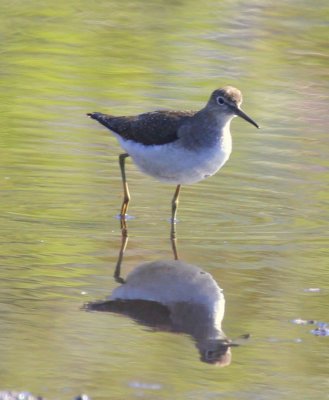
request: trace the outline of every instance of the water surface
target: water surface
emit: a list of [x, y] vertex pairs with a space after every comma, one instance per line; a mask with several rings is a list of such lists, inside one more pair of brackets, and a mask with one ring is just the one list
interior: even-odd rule
[[[1, 326], [0, 389], [28, 390], [51, 399], [68, 399], [84, 391], [94, 399], [218, 399], [277, 399], [324, 398], [329, 391], [327, 338], [311, 335], [311, 327], [290, 323], [295, 317], [327, 322], [328, 286], [328, 105], [327, 4], [320, 0], [315, 7], [307, 2], [212, 1], [196, 2], [131, 2], [101, 1], [92, 3], [83, 0], [68, 2], [4, 2], [0, 19], [1, 49], [0, 178], [1, 182], [0, 297]], [[120, 115], [138, 113], [161, 108], [197, 109], [203, 106], [214, 89], [227, 84], [237, 86], [244, 94], [244, 110], [262, 126], [260, 131], [236, 118], [232, 123], [234, 147], [231, 159], [217, 175], [196, 185], [183, 187], [177, 225], [179, 253], [183, 261], [197, 265], [211, 274], [225, 293], [226, 309], [223, 327], [229, 338], [250, 332], [252, 338], [245, 344], [233, 350], [231, 366], [218, 368], [200, 362], [191, 337], [167, 332], [153, 332], [122, 316], [85, 312], [81, 308], [85, 302], [107, 297], [117, 285], [112, 277], [121, 243], [119, 222], [116, 217], [120, 207], [122, 192], [118, 162], [119, 146], [109, 132], [84, 116], [87, 112], [98, 111]], [[169, 236], [170, 203], [174, 188], [143, 175], [128, 161], [127, 171], [132, 197], [129, 226], [130, 237], [123, 265], [124, 275], [143, 262], [172, 258]], [[312, 287], [321, 289], [316, 292], [304, 290]]]

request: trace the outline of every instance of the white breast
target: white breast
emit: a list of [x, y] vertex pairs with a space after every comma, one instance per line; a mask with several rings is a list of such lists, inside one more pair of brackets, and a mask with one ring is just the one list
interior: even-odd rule
[[140, 170], [146, 174], [150, 175], [163, 182], [178, 184], [192, 184], [211, 176], [217, 172], [225, 163], [229, 158], [232, 148], [232, 140], [229, 130], [226, 130], [217, 144], [213, 146], [190, 150], [180, 146], [179, 141], [162, 145], [145, 145], [129, 140], [125, 140], [118, 135], [115, 135], [124, 149], [131, 157]]

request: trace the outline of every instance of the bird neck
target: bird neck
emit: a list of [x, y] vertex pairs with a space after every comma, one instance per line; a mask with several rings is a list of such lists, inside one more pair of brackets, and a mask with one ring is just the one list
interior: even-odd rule
[[209, 111], [206, 107], [195, 114], [193, 118], [188, 121], [186, 125], [183, 126], [179, 133], [179, 136], [185, 147], [191, 148], [191, 149], [195, 148], [199, 149], [205, 147], [213, 147], [222, 143], [226, 138], [230, 141], [230, 123], [233, 117], [232, 115], [220, 114]]
[[200, 121], [206, 121], [206, 123], [212, 126], [217, 130], [222, 132], [225, 128], [229, 128], [231, 120], [234, 118], [234, 115], [225, 113], [221, 113], [213, 111], [214, 110], [209, 109], [209, 107], [205, 107], [195, 114], [195, 117]]

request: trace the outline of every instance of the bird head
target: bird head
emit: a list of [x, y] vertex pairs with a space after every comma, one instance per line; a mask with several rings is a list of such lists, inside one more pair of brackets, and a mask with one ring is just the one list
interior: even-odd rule
[[242, 93], [237, 89], [231, 86], [228, 86], [215, 90], [211, 95], [206, 108], [212, 112], [222, 117], [226, 116], [229, 120], [234, 117], [238, 116], [242, 118], [256, 127], [259, 128], [258, 124], [253, 120], [241, 109], [242, 99]]

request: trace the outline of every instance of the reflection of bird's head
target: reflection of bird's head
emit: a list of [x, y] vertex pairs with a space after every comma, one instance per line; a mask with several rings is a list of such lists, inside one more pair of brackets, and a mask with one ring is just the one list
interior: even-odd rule
[[207, 346], [205, 349], [201, 348], [199, 349], [201, 355], [200, 359], [204, 362], [222, 367], [230, 365], [232, 356], [230, 348], [231, 348], [232, 344], [229, 340], [223, 339], [216, 340], [212, 340], [207, 342]]

